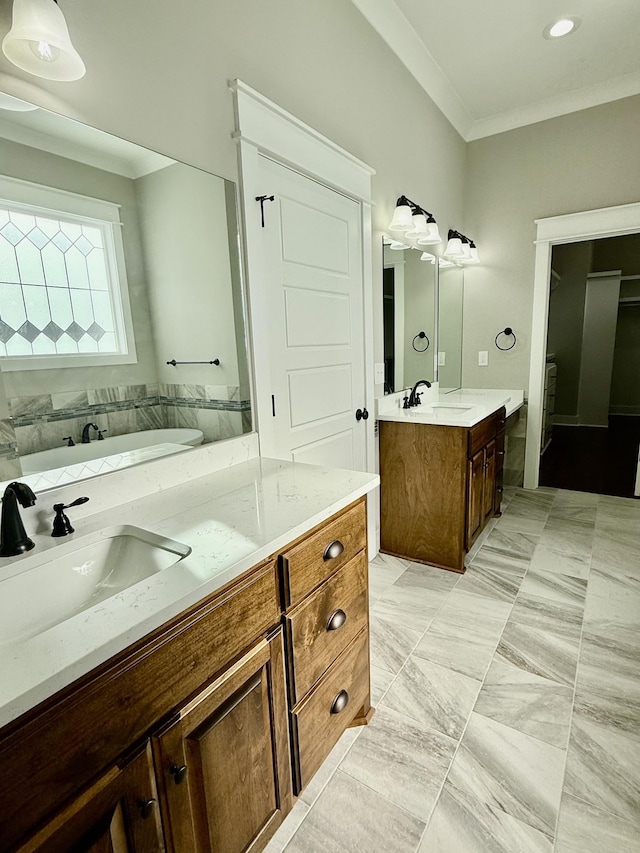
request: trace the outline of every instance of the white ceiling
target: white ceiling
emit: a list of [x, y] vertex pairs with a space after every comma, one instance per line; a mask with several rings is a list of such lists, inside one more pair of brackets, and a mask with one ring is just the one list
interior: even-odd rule
[[[354, 4], [398, 56], [463, 137], [472, 140], [607, 102], [640, 93], [640, 0], [447, 0], [353, 0]], [[555, 41], [543, 38], [544, 28], [562, 16], [576, 16], [583, 22], [573, 34]]]

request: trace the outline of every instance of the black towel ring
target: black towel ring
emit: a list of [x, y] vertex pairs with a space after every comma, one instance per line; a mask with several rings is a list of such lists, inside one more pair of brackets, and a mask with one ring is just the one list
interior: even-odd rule
[[[424, 331], [420, 331], [419, 333], [415, 335], [412, 341], [412, 346], [415, 351], [420, 353], [425, 352], [429, 349], [430, 342], [428, 337]], [[426, 340], [426, 345], [424, 348], [420, 348], [416, 347], [416, 339]]]
[[[516, 335], [511, 327], [507, 327], [496, 335], [495, 342], [496, 347], [500, 350], [505, 351], [511, 350], [515, 345], [517, 341]], [[513, 339], [512, 343], [508, 346], [504, 347], [500, 346], [498, 342], [498, 338], [502, 335], [504, 335], [508, 337], [512, 337]]]

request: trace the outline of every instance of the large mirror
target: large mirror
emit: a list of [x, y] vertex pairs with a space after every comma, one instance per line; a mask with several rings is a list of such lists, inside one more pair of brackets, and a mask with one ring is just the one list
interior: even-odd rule
[[230, 182], [54, 114], [36, 109], [24, 112], [0, 111], [0, 452], [0, 480], [28, 476], [38, 489], [101, 473], [168, 453], [179, 453], [196, 444], [232, 437], [252, 429], [239, 251], [235, 185]]
[[434, 256], [413, 248], [395, 248], [395, 243], [387, 242], [383, 245], [383, 307], [385, 386], [385, 393], [397, 392], [414, 385], [419, 379], [436, 380], [437, 328], [436, 320], [438, 279], [438, 267]]
[[438, 339], [439, 343], [438, 366], [439, 390], [444, 393], [460, 388], [462, 381], [462, 345], [464, 272], [463, 268], [451, 264], [440, 258], [438, 297]]

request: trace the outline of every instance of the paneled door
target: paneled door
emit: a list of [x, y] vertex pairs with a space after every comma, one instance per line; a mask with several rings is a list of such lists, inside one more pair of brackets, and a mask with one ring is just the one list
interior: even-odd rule
[[366, 470], [364, 339], [361, 207], [357, 202], [261, 155], [258, 167], [264, 194], [275, 197], [273, 201], [264, 201], [263, 254], [269, 329], [267, 352], [256, 357], [268, 359], [270, 389], [263, 388], [260, 406], [271, 408], [261, 422], [261, 453], [267, 456], [343, 468]]

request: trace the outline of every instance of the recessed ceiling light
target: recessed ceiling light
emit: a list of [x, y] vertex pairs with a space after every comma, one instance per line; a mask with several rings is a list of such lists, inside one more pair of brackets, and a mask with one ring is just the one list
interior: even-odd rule
[[566, 16], [547, 26], [543, 32], [543, 36], [548, 39], [555, 39], [563, 37], [572, 33], [578, 28], [581, 22], [579, 18], [571, 16]]

